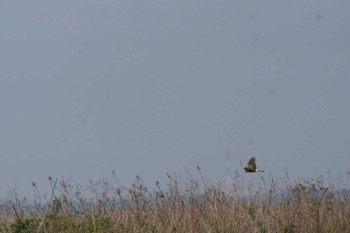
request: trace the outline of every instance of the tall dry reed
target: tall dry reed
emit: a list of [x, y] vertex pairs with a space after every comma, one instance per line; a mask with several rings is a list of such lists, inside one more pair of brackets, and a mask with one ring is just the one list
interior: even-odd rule
[[[224, 183], [220, 182], [212, 183], [204, 179], [199, 168], [200, 176], [195, 178], [188, 174], [187, 178], [183, 180], [176, 175], [168, 175], [168, 181], [163, 189], [161, 183], [156, 181], [154, 187], [150, 188], [146, 187], [140, 177], [136, 176], [135, 180], [130, 187], [110, 183], [104, 180], [90, 181], [90, 185], [84, 189], [79, 185], [74, 185], [63, 178], [60, 180], [49, 177], [51, 192], [42, 194], [34, 182], [33, 186], [35, 195], [33, 199], [21, 198], [14, 190], [10, 192], [7, 198], [1, 200], [0, 207], [0, 232], [153, 232], [182, 232], [186, 233], [197, 232], [299, 232], [350, 232], [350, 191], [348, 187], [334, 187], [330, 185], [326, 186], [321, 178], [298, 181], [290, 181], [282, 178], [279, 182], [272, 178], [268, 182], [262, 176], [255, 186], [247, 183], [241, 173], [233, 177], [231, 183]], [[113, 178], [117, 179], [113, 172]]]

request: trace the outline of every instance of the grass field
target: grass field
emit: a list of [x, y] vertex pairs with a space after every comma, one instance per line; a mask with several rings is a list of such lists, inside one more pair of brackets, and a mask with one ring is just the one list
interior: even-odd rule
[[[261, 175], [256, 175], [257, 184], [253, 185], [248, 182], [245, 174], [236, 175], [229, 184], [225, 185], [221, 182], [211, 183], [205, 180], [200, 172], [199, 178], [195, 178], [188, 174], [185, 179], [181, 179], [176, 175], [168, 175], [166, 184], [161, 184], [156, 181], [153, 188], [146, 188], [140, 177], [136, 176], [134, 183], [129, 188], [119, 185], [115, 176], [116, 182], [109, 183], [103, 180], [95, 182], [91, 181], [90, 186], [85, 189], [78, 185], [74, 185], [63, 179], [59, 180], [49, 177], [48, 181], [51, 186], [51, 192], [42, 194], [35, 183], [32, 184], [34, 189], [35, 197], [31, 199], [19, 196], [15, 191], [10, 192], [7, 198], [1, 200], [0, 211], [0, 232], [144, 232], [182, 232], [186, 233], [195, 232], [252, 232], [282, 232], [286, 233], [297, 232], [350, 232], [350, 189], [343, 184], [325, 186], [321, 176], [314, 179], [300, 181], [281, 179], [277, 181], [273, 178], [267, 182]], [[345, 179], [350, 178], [347, 172]]]

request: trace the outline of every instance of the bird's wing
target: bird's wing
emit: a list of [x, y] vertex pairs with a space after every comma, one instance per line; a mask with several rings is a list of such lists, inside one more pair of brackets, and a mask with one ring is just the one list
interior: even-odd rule
[[250, 159], [248, 163], [248, 168], [255, 171], [256, 170], [256, 166], [255, 159], [254, 157]]

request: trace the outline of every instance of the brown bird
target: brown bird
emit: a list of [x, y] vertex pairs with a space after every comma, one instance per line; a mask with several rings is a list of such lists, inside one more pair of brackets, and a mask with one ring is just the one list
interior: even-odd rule
[[252, 157], [249, 161], [247, 167], [244, 167], [245, 172], [253, 173], [260, 172], [264, 172], [264, 170], [257, 170], [256, 167], [257, 169], [255, 161], [256, 160], [255, 157]]

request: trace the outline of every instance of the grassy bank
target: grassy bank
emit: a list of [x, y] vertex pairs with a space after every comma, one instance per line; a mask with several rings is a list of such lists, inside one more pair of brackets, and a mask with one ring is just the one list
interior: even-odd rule
[[163, 233], [170, 232], [283, 232], [350, 232], [350, 193], [348, 187], [335, 187], [326, 186], [321, 178], [299, 181], [280, 180], [279, 182], [273, 179], [265, 181], [263, 177], [257, 177], [258, 182], [257, 188], [246, 183], [242, 176], [237, 175], [229, 184], [214, 183], [206, 182], [200, 174], [200, 179], [194, 178], [190, 175], [183, 180], [175, 176], [168, 175], [168, 182], [162, 186], [158, 181], [152, 188], [146, 188], [138, 175], [131, 187], [124, 187], [116, 182], [110, 183], [103, 181], [91, 182], [89, 186], [84, 189], [78, 185], [74, 185], [63, 179], [59, 180], [49, 177], [50, 193], [41, 194], [35, 183], [33, 183], [35, 197], [31, 199], [19, 197], [14, 190], [7, 198], [0, 201], [0, 232], [153, 232]]

